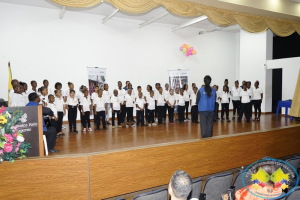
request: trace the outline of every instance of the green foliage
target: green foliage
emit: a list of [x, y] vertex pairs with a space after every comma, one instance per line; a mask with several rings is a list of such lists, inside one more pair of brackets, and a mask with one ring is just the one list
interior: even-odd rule
[[25, 158], [28, 153], [28, 151], [31, 147], [30, 143], [20, 142], [17, 137], [24, 137], [21, 133], [17, 131], [17, 129], [15, 125], [19, 122], [23, 114], [22, 109], [18, 108], [14, 111], [13, 112], [10, 108], [7, 112], [7, 114], [3, 114], [1, 115], [7, 119], [5, 120], [7, 120], [5, 124], [0, 124], [1, 128], [0, 129], [0, 163], [3, 161], [8, 161], [12, 163], [15, 161], [15, 158]]

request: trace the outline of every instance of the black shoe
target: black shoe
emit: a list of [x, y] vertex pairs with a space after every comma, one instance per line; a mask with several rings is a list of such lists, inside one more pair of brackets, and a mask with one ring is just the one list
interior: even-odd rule
[[240, 119], [239, 121], [238, 119], [237, 123], [241, 123]]
[[247, 120], [248, 123], [252, 123], [252, 121], [251, 120]]
[[222, 122], [225, 120], [221, 119], [221, 123]]
[[215, 119], [213, 122], [217, 122]]
[[99, 130], [98, 126], [96, 129], [95, 127], [95, 130]]
[[50, 152], [48, 153], [57, 153], [61, 151], [53, 149], [48, 151]]
[[227, 122], [231, 122], [228, 118], [227, 121]]
[[66, 133], [62, 133], [60, 134], [64, 136], [65, 134]]
[[72, 131], [75, 133], [78, 133], [78, 131], [76, 130]]
[[184, 124], [184, 122], [179, 122], [182, 124]]
[[104, 126], [103, 130], [107, 130], [106, 126], [105, 128]]
[[70, 131], [69, 130], [69, 134], [72, 134], [74, 132]]
[[217, 116], [217, 120], [220, 120], [219, 116], [218, 118]]
[[60, 138], [60, 135], [56, 135], [56, 138]]
[[195, 123], [201, 123], [199, 121], [195, 121]]
[[232, 120], [235, 120], [235, 117], [232, 117]]

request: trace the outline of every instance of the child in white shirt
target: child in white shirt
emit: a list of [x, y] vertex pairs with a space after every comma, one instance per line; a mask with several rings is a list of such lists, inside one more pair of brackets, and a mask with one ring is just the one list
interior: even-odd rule
[[65, 110], [65, 103], [63, 98], [61, 94], [61, 90], [56, 90], [54, 91], [56, 96], [55, 95], [55, 99], [54, 104], [56, 105], [58, 118], [57, 123], [57, 134], [60, 135], [64, 135], [66, 134], [62, 133], [62, 129], [63, 117], [66, 113]]
[[223, 91], [220, 97], [221, 105], [221, 120], [223, 123], [224, 117], [224, 112], [226, 112], [226, 116], [227, 122], [230, 122], [229, 115], [229, 100], [230, 96], [228, 86], [226, 85], [223, 86]]
[[109, 87], [108, 84], [105, 83], [104, 85], [103, 96], [104, 99], [106, 104], [106, 108], [108, 112], [106, 114], [106, 123], [109, 124], [110, 124], [109, 119], [110, 103], [110, 99], [111, 95], [108, 90]]
[[120, 110], [123, 112], [120, 112], [121, 122], [121, 124], [123, 124], [125, 120], [126, 110], [126, 105], [124, 103], [124, 99], [126, 92], [122, 87], [122, 82], [120, 81], [118, 81], [118, 87], [117, 92], [118, 90], [118, 95], [121, 106]]
[[147, 92], [144, 96], [146, 97], [144, 98], [146, 103], [145, 106], [145, 113], [146, 123], [148, 123], [149, 119], [149, 111], [148, 107], [147, 100], [150, 96], [150, 92], [152, 91], [152, 86], [151, 85], [147, 85]]
[[233, 118], [231, 119], [235, 120], [235, 116], [236, 114], [238, 115], [239, 113], [241, 101], [240, 103], [240, 93], [242, 90], [241, 86], [240, 88], [239, 86], [239, 82], [237, 79], [235, 82], [235, 86], [231, 88], [232, 101], [233, 105]]
[[216, 99], [214, 111], [214, 122], [218, 121], [216, 120], [221, 118], [218, 117], [219, 107], [220, 95], [218, 91], [218, 85], [214, 85], [213, 88], [215, 89], [216, 93]]
[[125, 101], [124, 101], [126, 105], [127, 119], [127, 127], [128, 127], [130, 123], [132, 128], [133, 127], [136, 126], [133, 123], [133, 115], [134, 101], [135, 103], [134, 96], [132, 94], [132, 90], [129, 88], [127, 91], [128, 94], [125, 95]]
[[175, 121], [179, 121], [178, 114], [178, 100], [177, 102], [179, 93], [179, 88], [177, 88], [176, 87], [175, 92], [174, 94], [176, 103], [174, 109], [174, 115]]
[[[243, 89], [240, 93], [241, 105], [239, 116], [238, 119], [238, 123], [241, 122], [241, 118], [242, 118], [244, 112], [245, 112], [245, 116], [247, 120], [247, 122], [251, 123], [250, 118], [250, 117], [252, 113], [252, 109], [251, 102], [250, 103], [251, 95], [252, 94], [247, 91], [247, 85], [245, 84], [243, 85]], [[251, 114], [249, 114], [250, 112], [251, 112]]]
[[40, 104], [44, 105], [42, 106], [47, 106], [48, 100], [48, 88], [47, 88], [43, 86], [42, 87], [38, 89], [39, 93], [41, 94], [40, 97]]
[[91, 99], [90, 101], [89, 93], [87, 89], [86, 88], [83, 92], [84, 96], [81, 99], [80, 103], [82, 112], [83, 122], [83, 128], [84, 126], [83, 132], [86, 132], [86, 128], [88, 124], [88, 131], [92, 131], [90, 123], [91, 104]]
[[[163, 92], [165, 100], [167, 99], [170, 94], [169, 85], [167, 82], [165, 85], [165, 90]], [[166, 115], [168, 110], [168, 106], [167, 102], [165, 102], [163, 116], [163, 121], [167, 120], [166, 119]]]
[[168, 94], [166, 101], [167, 100], [168, 109], [169, 117], [169, 122], [170, 124], [174, 124], [174, 110], [176, 103], [176, 98], [174, 94], [173, 95], [174, 91], [172, 88], [169, 92], [169, 96]]
[[180, 123], [184, 123], [184, 110], [186, 105], [185, 101], [184, 92], [183, 88], [180, 89], [180, 93], [177, 97], [178, 109], [178, 115], [179, 121]]
[[[254, 106], [255, 114], [255, 119], [256, 121], [260, 121], [261, 111], [261, 105], [263, 98], [263, 91], [260, 87], [259, 89], [259, 81], [256, 81], [254, 85], [255, 86], [253, 90], [253, 96], [252, 101]], [[257, 115], [257, 110], [258, 112], [258, 118]]]
[[155, 107], [155, 102], [154, 91], [151, 90], [150, 92], [150, 96], [147, 99], [147, 105], [149, 114], [148, 119], [148, 126], [156, 126], [154, 119]]
[[12, 107], [26, 106], [24, 96], [22, 94], [22, 90], [23, 92], [22, 86], [18, 85], [14, 85], [13, 87], [14, 91], [10, 97], [9, 106]]
[[163, 91], [161, 87], [158, 88], [159, 92], [156, 97], [157, 112], [158, 116], [158, 123], [159, 125], [164, 123], [162, 121], [163, 119], [163, 114], [164, 110], [165, 100], [163, 93]]
[[103, 129], [106, 130], [106, 118], [105, 116], [108, 111], [107, 110], [107, 104], [105, 103], [105, 99], [104, 99], [102, 90], [99, 90], [98, 92], [98, 96], [94, 98], [94, 111], [96, 123], [96, 129], [94, 130], [99, 130], [100, 128], [100, 118], [102, 118]]
[[144, 123], [144, 113], [145, 105], [145, 101], [143, 97], [143, 93], [141, 92], [139, 92], [138, 98], [136, 100], [136, 115], [137, 121], [137, 125], [138, 127], [141, 122], [141, 126], [142, 126], [146, 125]]
[[190, 96], [191, 113], [192, 123], [199, 123], [198, 118], [198, 104], [196, 102], [198, 88], [196, 86], [195, 88], [194, 86], [193, 91]]
[[69, 96], [66, 103], [68, 106], [67, 105], [68, 113], [69, 129], [70, 133], [78, 133], [76, 126], [77, 113], [78, 107], [79, 102], [77, 97], [75, 95], [75, 91], [70, 89]]
[[188, 84], [184, 84], [183, 90], [184, 90], [183, 94], [185, 102], [185, 110], [186, 114], [185, 119], [186, 121], [190, 121], [190, 119], [188, 117], [188, 112], [190, 100], [190, 98], [189, 94], [190, 94], [188, 90]]
[[111, 101], [109, 102], [111, 102], [112, 114], [112, 128], [115, 128], [115, 116], [117, 113], [118, 124], [118, 128], [122, 128], [121, 123], [121, 114], [122, 110], [121, 109], [121, 105], [118, 94], [118, 90], [115, 89], [113, 92], [114, 95], [111, 97]]
[[58, 119], [57, 108], [55, 104], [54, 103], [55, 99], [53, 95], [51, 94], [49, 95], [48, 96], [48, 102], [47, 107], [51, 109], [54, 115], [52, 116], [54, 117], [49, 116], [51, 124], [56, 130], [56, 131], [57, 136], [60, 136], [57, 134], [58, 132], [57, 133], [58, 126], [58, 122], [57, 124]]

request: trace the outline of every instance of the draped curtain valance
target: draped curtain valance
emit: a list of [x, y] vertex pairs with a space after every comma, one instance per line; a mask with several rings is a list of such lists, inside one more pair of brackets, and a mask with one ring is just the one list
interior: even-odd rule
[[[256, 33], [265, 31], [269, 28], [277, 35], [283, 37], [289, 36], [296, 31], [300, 35], [300, 22], [262, 16], [254, 15], [227, 10], [204, 5], [185, 1], [177, 0], [103, 0], [112, 4], [115, 7], [125, 12], [132, 13], [143, 13], [151, 10], [154, 8], [161, 6], [165, 7], [168, 11], [176, 15], [187, 17], [195, 17], [203, 15], [206, 15], [212, 22], [222, 26], [227, 26], [231, 25], [238, 24], [247, 31], [252, 33]], [[69, 7], [90, 7], [99, 4], [102, 0], [51, 0], [54, 2], [61, 5]]]

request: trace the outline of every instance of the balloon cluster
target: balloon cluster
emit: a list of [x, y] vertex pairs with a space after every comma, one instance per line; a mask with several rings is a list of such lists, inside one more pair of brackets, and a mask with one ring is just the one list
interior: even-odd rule
[[180, 51], [181, 51], [186, 54], [186, 56], [196, 55], [197, 53], [197, 52], [194, 48], [189, 45], [184, 44], [180, 47]]

